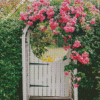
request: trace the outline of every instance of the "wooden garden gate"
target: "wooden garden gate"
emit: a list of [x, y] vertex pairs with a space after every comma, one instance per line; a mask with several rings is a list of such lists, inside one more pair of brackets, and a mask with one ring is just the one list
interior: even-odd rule
[[[47, 99], [59, 99], [74, 100], [78, 100], [78, 92], [77, 88], [74, 88], [74, 82], [73, 84], [74, 79], [73, 75], [77, 73], [77, 69], [74, 69], [76, 70], [70, 72], [70, 75], [66, 76], [64, 74], [64, 65], [68, 65], [70, 60], [69, 59], [65, 60], [64, 62], [62, 59], [58, 61], [53, 62], [51, 63], [43, 61], [39, 59], [33, 54], [30, 43], [30, 30], [28, 30], [29, 26], [28, 24], [23, 30], [22, 41], [22, 75], [23, 81], [22, 79], [23, 93], [23, 100]], [[70, 54], [70, 50], [69, 52], [68, 50], [67, 57], [68, 58], [69, 58]]]

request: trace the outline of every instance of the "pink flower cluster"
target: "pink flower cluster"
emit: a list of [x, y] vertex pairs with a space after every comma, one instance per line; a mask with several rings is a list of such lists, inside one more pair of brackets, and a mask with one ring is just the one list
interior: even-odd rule
[[62, 3], [61, 8], [64, 12], [69, 11], [70, 11], [70, 8], [68, 2], [67, 4], [67, 0], [66, 1]]
[[75, 88], [79, 87], [78, 83], [75, 83], [74, 86]]
[[54, 34], [56, 35], [60, 33], [61, 32], [53, 30]]
[[47, 12], [46, 12], [48, 20], [49, 19], [53, 18], [52, 17], [53, 14], [54, 16], [55, 12], [53, 10], [53, 6], [49, 6], [49, 8], [47, 8]]
[[74, 44], [73, 43], [73, 48], [77, 48], [81, 46], [80, 41], [76, 40]]
[[32, 8], [33, 6], [33, 10], [32, 10], [30, 5], [27, 6], [28, 12], [25, 13], [25, 15], [22, 11], [20, 14], [20, 16], [19, 20], [23, 20], [27, 21], [28, 19], [28, 15], [32, 13], [33, 11], [34, 13], [34, 15], [30, 16], [29, 15], [29, 20], [31, 20], [26, 23], [24, 23], [25, 25], [29, 24], [30, 26], [33, 25], [33, 22], [39, 19], [41, 23], [42, 22], [43, 22], [45, 18], [46, 17], [42, 14], [47, 11], [47, 7], [44, 7], [39, 10], [39, 8], [41, 5], [45, 5], [46, 6], [50, 4], [48, 0], [41, 0], [39, 1], [33, 1]]
[[83, 0], [75, 0], [74, 3], [77, 4], [83, 3]]
[[70, 21], [71, 25], [75, 25], [77, 20], [77, 18], [75, 17], [71, 18]]
[[[75, 79], [79, 82], [81, 79], [81, 77], [75, 77]], [[75, 83], [74, 86], [75, 88], [79, 87], [78, 83]]]
[[68, 38], [71, 39], [72, 39], [71, 35], [68, 35]]
[[64, 28], [65, 32], [67, 33], [71, 32], [69, 33], [73, 33], [75, 29], [75, 27], [71, 26], [70, 22], [69, 24], [68, 22]]
[[99, 14], [99, 10], [97, 9], [96, 9], [95, 5], [94, 5], [90, 2], [88, 2], [84, 5], [90, 10], [88, 11], [94, 15], [97, 14]]
[[54, 21], [53, 17], [52, 19], [50, 19], [49, 23], [51, 30], [55, 30], [58, 25], [57, 21], [53, 22]]
[[73, 54], [70, 55], [73, 60], [77, 59], [77, 60], [83, 64], [89, 64], [89, 57], [88, 59], [89, 54], [86, 52], [85, 51], [82, 55], [78, 55], [80, 54], [75, 51], [71, 52], [73, 53], [77, 56], [71, 55]]
[[91, 19], [90, 23], [93, 24], [95, 24], [95, 20], [97, 19], [94, 18], [92, 19]]
[[65, 44], [67, 40], [67, 39], [64, 35], [63, 37]]
[[33, 24], [33, 22], [31, 21], [27, 21], [29, 22], [25, 24], [29, 24], [31, 27]]
[[66, 71], [65, 70], [65, 75], [69, 75], [70, 74]]
[[48, 28], [44, 26], [40, 26], [42, 32], [43, 32]]
[[80, 81], [81, 79], [81, 77], [76, 77], [74, 78], [78, 80], [76, 81]]
[[57, 42], [56, 39], [53, 39], [53, 42], [56, 43]]
[[51, 3], [47, 0], [42, 0], [36, 1], [37, 0], [33, 1], [32, 7], [38, 7], [42, 5], [46, 6], [50, 4]]
[[79, 23], [85, 22], [85, 18], [83, 17], [82, 16], [79, 22], [81, 22]]
[[67, 46], [63, 45], [64, 50], [66, 50], [66, 51], [71, 48], [71, 45]]
[[[70, 33], [69, 32], [73, 33], [75, 30], [74, 24], [75, 25], [77, 21], [78, 16], [79, 17], [82, 16], [80, 23], [86, 20], [85, 19], [84, 17], [86, 17], [86, 13], [83, 12], [83, 1], [81, 0], [75, 0], [75, 3], [74, 5], [70, 7], [69, 4], [71, 3], [70, 0], [64, 0], [64, 1], [61, 6], [60, 11], [61, 19], [60, 17], [58, 21], [60, 22], [58, 23], [66, 23], [66, 26], [63, 28], [62, 26], [61, 28], [65, 30], [66, 33]], [[72, 17], [74, 18], [70, 18], [70, 13], [71, 11], [71, 14], [75, 14], [76, 15]], [[80, 4], [81, 2], [81, 5], [79, 6], [75, 6], [75, 4], [76, 4]]]
[[86, 25], [85, 29], [88, 30], [90, 30], [92, 28], [88, 25], [90, 24], [86, 24]]
[[40, 0], [40, 4], [41, 3], [46, 6], [50, 4], [49, 0]]
[[22, 16], [18, 19], [21, 20], [26, 20], [24, 21], [28, 20], [28, 18], [27, 14], [25, 14], [22, 12], [20, 12], [20, 16]]

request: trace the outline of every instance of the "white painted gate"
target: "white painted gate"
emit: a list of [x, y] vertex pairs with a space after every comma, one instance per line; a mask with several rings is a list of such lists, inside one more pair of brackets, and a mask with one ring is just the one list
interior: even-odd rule
[[[64, 65], [68, 65], [69, 63], [69, 59], [65, 60], [64, 62], [61, 58], [61, 60], [50, 63], [43, 61], [39, 59], [33, 54], [30, 44], [30, 31], [28, 30], [29, 26], [27, 25], [23, 31], [25, 33], [22, 36], [22, 57], [23, 77], [23, 100], [29, 100], [30, 97], [58, 97], [58, 95], [61, 99], [61, 97], [70, 98], [72, 100], [72, 98], [74, 98], [73, 100], [78, 100], [77, 88], [74, 88], [74, 84], [73, 82], [74, 78], [73, 75], [77, 73], [77, 70], [76, 70], [73, 72], [71, 71], [70, 75], [66, 76], [64, 73]], [[68, 51], [67, 56], [67, 58], [69, 58], [70, 54], [70, 51]]]
[[52, 63], [48, 63], [37, 58], [33, 53], [31, 49], [30, 50], [30, 59], [31, 63], [30, 68], [30, 84], [33, 85], [43, 85], [40, 87], [30, 87], [30, 95], [33, 96], [69, 96], [69, 74], [67, 77], [64, 73], [64, 65], [66, 65], [70, 62], [68, 61], [70, 60], [64, 61], [62, 59], [58, 61], [56, 61]]

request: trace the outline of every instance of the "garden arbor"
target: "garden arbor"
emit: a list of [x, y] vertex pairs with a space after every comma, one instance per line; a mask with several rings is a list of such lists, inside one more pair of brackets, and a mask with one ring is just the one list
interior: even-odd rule
[[63, 60], [63, 59], [51, 63], [43, 61], [37, 58], [32, 51], [30, 43], [30, 36], [31, 30], [29, 30], [29, 25], [25, 25], [27, 26], [23, 29], [22, 42], [22, 73], [23, 95], [23, 100], [36, 99], [65, 99], [74, 100], [78, 100], [78, 92], [77, 88], [74, 88], [74, 74], [78, 73], [76, 68], [74, 71], [70, 71], [70, 75], [66, 76], [64, 73], [64, 66], [69, 64], [70, 59], [69, 58], [71, 52], [70, 51], [70, 50], [68, 51], [67, 56], [68, 59], [64, 61]]

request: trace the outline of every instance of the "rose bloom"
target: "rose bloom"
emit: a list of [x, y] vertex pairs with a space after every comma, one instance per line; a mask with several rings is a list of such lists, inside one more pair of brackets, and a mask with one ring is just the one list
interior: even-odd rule
[[31, 27], [33, 24], [33, 22], [32, 21], [28, 21], [28, 23]]
[[80, 81], [81, 79], [81, 77], [79, 77], [78, 76], [77, 81]]
[[70, 74], [66, 71], [65, 70], [65, 75], [69, 75]]
[[82, 55], [82, 57], [86, 58], [87, 57], [90, 55], [85, 51]]
[[64, 50], [66, 50], [66, 51], [71, 48], [71, 45], [67, 46], [63, 45]]
[[75, 83], [74, 86], [75, 88], [79, 87], [78, 83]]
[[69, 38], [72, 39], [71, 35], [68, 35]]
[[73, 44], [73, 47], [77, 48], [81, 46], [80, 41], [76, 40], [78, 41], [74, 41], [76, 42]]
[[64, 36], [63, 38], [65, 43], [67, 40], [67, 38]]
[[85, 22], [85, 18], [83, 17], [82, 16], [79, 22], [82, 23], [80, 22]]
[[74, 61], [76, 58], [77, 57], [71, 54], [70, 56]]
[[57, 34], [55, 35], [59, 34], [59, 31], [57, 31], [53, 30], [54, 34]]
[[91, 19], [90, 23], [93, 24], [95, 24], [95, 20], [97, 19], [94, 18], [92, 19]]

